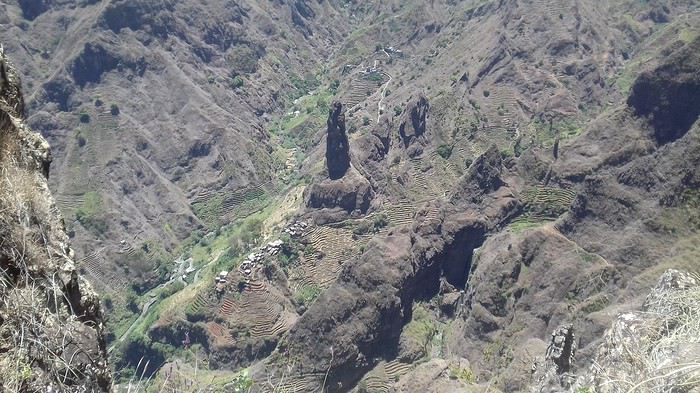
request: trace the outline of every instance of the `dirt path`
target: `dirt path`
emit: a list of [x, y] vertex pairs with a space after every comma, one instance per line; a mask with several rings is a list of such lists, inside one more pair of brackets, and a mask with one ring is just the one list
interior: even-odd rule
[[386, 91], [393, 78], [390, 74], [385, 72], [385, 73], [389, 78], [389, 79], [383, 86], [380, 93], [380, 99], [378, 103], [378, 105], [377, 124], [378, 124], [383, 110], [384, 110], [383, 103], [385, 96]]

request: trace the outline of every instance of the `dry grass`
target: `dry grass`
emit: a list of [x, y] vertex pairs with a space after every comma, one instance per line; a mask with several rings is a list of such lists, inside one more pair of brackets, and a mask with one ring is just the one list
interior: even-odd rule
[[595, 364], [600, 391], [609, 392], [687, 392], [700, 386], [700, 276], [693, 274], [687, 276], [695, 280], [695, 284], [687, 288], [654, 290], [645, 302], [645, 311], [620, 317], [627, 322], [618, 323], [613, 330], [612, 349], [614, 356], [603, 365]]

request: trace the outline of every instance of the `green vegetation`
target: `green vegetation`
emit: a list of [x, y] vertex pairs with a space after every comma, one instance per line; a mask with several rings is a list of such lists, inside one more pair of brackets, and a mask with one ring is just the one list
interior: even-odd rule
[[317, 299], [320, 295], [322, 291], [318, 285], [312, 284], [302, 286], [295, 296], [296, 302], [307, 307]]
[[307, 95], [311, 91], [317, 88], [321, 84], [315, 74], [308, 73], [301, 77], [295, 74], [290, 74], [290, 80], [292, 84], [294, 91], [291, 98], [294, 99]]
[[328, 114], [329, 107], [334, 93], [329, 89], [327, 90], [320, 90], [312, 95], [308, 95], [298, 98], [288, 114], [271, 125], [270, 132], [280, 138], [282, 146], [289, 149], [298, 148], [301, 155], [309, 151], [316, 143], [315, 137], [319, 129], [323, 127]]
[[249, 391], [253, 384], [253, 381], [248, 374], [248, 369], [244, 369], [232, 382], [233, 386], [233, 393], [245, 393]]
[[449, 366], [450, 373], [449, 377], [452, 379], [457, 379], [464, 383], [469, 384], [473, 384], [477, 383], [477, 377], [470, 368], [466, 367], [451, 366]]
[[515, 233], [520, 233], [528, 229], [540, 227], [550, 221], [546, 219], [541, 218], [537, 218], [531, 217], [526, 215], [515, 220], [510, 224], [508, 228]]
[[384, 81], [384, 77], [381, 73], [377, 72], [372, 72], [367, 74], [363, 77], [366, 79], [374, 82], [381, 83]]
[[540, 120], [536, 120], [533, 124], [535, 132], [535, 137], [536, 143], [542, 147], [550, 148], [553, 147], [557, 137], [558, 137], [562, 140], [568, 139], [580, 135], [583, 129], [583, 124], [578, 119], [571, 117], [560, 119], [558, 119], [552, 122], [551, 127], [549, 123], [544, 122]]
[[118, 106], [116, 104], [112, 104], [110, 107], [110, 113], [114, 116], [116, 116], [120, 114], [120, 110]]
[[230, 87], [236, 89], [236, 88], [240, 88], [244, 86], [244, 80], [238, 75], [237, 75], [233, 77], [232, 78], [230, 82]]
[[280, 251], [277, 255], [278, 262], [280, 267], [286, 270], [289, 267], [295, 265], [298, 261], [302, 246], [297, 240], [286, 234], [283, 234], [280, 238], [283, 242], [283, 244]]
[[102, 200], [100, 195], [96, 192], [91, 192], [85, 193], [85, 199], [81, 207], [75, 211], [75, 218], [84, 228], [100, 237], [104, 236], [108, 229], [108, 225], [106, 221], [102, 216]]
[[354, 227], [353, 232], [356, 235], [363, 235], [371, 233], [376, 233], [388, 225], [388, 218], [385, 213], [381, 213], [373, 216], [370, 221], [366, 220], [362, 220]]
[[90, 122], [90, 115], [86, 112], [81, 112], [79, 116], [79, 120], [80, 122], [85, 124]]
[[595, 389], [586, 387], [584, 388], [580, 388], [576, 390], [576, 393], [595, 393]]
[[453, 149], [452, 145], [442, 144], [437, 147], [437, 154], [441, 156], [444, 159], [449, 159], [452, 153]]
[[227, 62], [231, 69], [231, 77], [233, 78], [242, 74], [249, 74], [253, 73], [257, 70], [258, 60], [258, 55], [253, 49], [246, 45], [236, 45], [229, 50], [229, 54], [227, 56]]
[[438, 332], [437, 326], [435, 321], [430, 314], [428, 310], [421, 305], [414, 307], [413, 312], [412, 319], [404, 328], [404, 333], [412, 340], [416, 342], [428, 353], [429, 346], [433, 338]]

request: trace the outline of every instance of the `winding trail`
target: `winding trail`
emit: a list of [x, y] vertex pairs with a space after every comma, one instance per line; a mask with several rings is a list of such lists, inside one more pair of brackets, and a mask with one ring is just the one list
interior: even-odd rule
[[389, 79], [383, 86], [380, 93], [380, 99], [378, 103], [377, 125], [379, 123], [382, 112], [384, 110], [383, 103], [385, 96], [386, 91], [393, 78], [392, 77], [389, 73], [386, 72], [382, 72], [389, 77]]

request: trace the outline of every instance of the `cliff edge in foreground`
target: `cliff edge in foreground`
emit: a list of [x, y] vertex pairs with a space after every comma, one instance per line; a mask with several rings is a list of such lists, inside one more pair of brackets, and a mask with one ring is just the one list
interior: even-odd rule
[[0, 48], [0, 376], [0, 391], [44, 392], [51, 391], [101, 392], [109, 390], [111, 383], [103, 334], [103, 320], [98, 297], [90, 285], [77, 272], [62, 219], [48, 188], [47, 180], [51, 158], [48, 144], [41, 135], [31, 131], [24, 122], [24, 104], [19, 77]]

